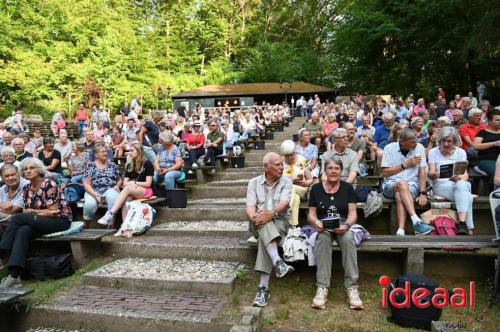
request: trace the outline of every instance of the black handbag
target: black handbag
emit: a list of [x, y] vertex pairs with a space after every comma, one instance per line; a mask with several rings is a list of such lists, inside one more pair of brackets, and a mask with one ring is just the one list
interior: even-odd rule
[[[387, 300], [392, 316], [387, 319], [403, 327], [411, 327], [431, 331], [431, 321], [437, 321], [440, 319], [442, 312], [442, 308], [436, 308], [431, 305], [426, 308], [420, 308], [414, 305], [410, 299], [410, 307], [396, 308], [390, 304], [389, 298]], [[430, 301], [435, 293], [435, 289], [440, 286], [429, 278], [423, 275], [409, 273], [406, 275], [399, 276], [395, 283], [390, 285], [388, 295], [395, 288], [405, 288], [405, 282], [408, 281], [410, 285], [410, 297], [417, 288], [426, 288], [430, 294], [421, 300], [426, 302]], [[398, 303], [404, 303], [404, 295], [397, 293], [394, 300]]]
[[71, 254], [64, 254], [66, 255], [46, 256], [38, 256], [27, 258], [25, 271], [32, 277], [42, 281], [50, 279], [57, 279], [66, 277], [70, 276], [74, 274], [74, 270], [72, 266], [71, 259]]

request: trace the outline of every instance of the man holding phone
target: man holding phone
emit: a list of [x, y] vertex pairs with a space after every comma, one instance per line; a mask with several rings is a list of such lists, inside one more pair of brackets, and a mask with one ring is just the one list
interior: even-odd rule
[[427, 202], [426, 180], [425, 167], [427, 166], [424, 147], [419, 143], [417, 143], [417, 134], [412, 128], [405, 128], [401, 132], [399, 141], [388, 144], [384, 149], [381, 165], [381, 175], [384, 176], [383, 193], [385, 197], [396, 200], [398, 228], [396, 235], [401, 236], [405, 236], [405, 226], [407, 212], [410, 217], [414, 227], [415, 234], [428, 234], [432, 231], [432, 227], [424, 223], [416, 214], [414, 204], [414, 199], [421, 206], [425, 206]]

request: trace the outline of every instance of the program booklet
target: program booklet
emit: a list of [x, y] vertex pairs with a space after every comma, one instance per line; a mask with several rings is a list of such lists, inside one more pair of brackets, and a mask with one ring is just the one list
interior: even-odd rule
[[468, 165], [468, 161], [461, 161], [450, 164], [448, 164], [440, 165], [440, 173], [439, 178], [450, 178], [454, 175], [460, 175], [464, 174], [467, 169]]

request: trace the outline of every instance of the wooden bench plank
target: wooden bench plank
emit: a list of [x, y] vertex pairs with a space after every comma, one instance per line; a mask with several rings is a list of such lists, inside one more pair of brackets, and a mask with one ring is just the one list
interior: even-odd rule
[[49, 242], [60, 241], [98, 241], [103, 237], [114, 233], [118, 230], [115, 229], [84, 229], [77, 233], [72, 234], [64, 236], [52, 237], [48, 238], [42, 237], [35, 239], [35, 241]]
[[15, 288], [0, 288], [0, 304], [3, 304], [9, 302], [18, 298], [29, 294], [33, 292], [33, 290], [31, 289]]

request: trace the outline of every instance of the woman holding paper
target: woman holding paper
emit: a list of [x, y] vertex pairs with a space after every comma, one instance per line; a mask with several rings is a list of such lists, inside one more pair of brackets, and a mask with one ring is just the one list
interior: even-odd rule
[[[450, 201], [455, 203], [458, 215], [457, 232], [458, 235], [472, 235], [474, 227], [473, 218], [471, 186], [468, 181], [467, 166], [466, 167], [467, 158], [466, 151], [460, 148], [460, 138], [456, 129], [448, 126], [441, 128], [438, 137], [438, 146], [429, 150], [428, 163], [429, 168], [428, 177], [432, 182], [433, 190], [434, 195], [441, 196]], [[444, 170], [452, 166], [451, 177], [444, 174]]]

